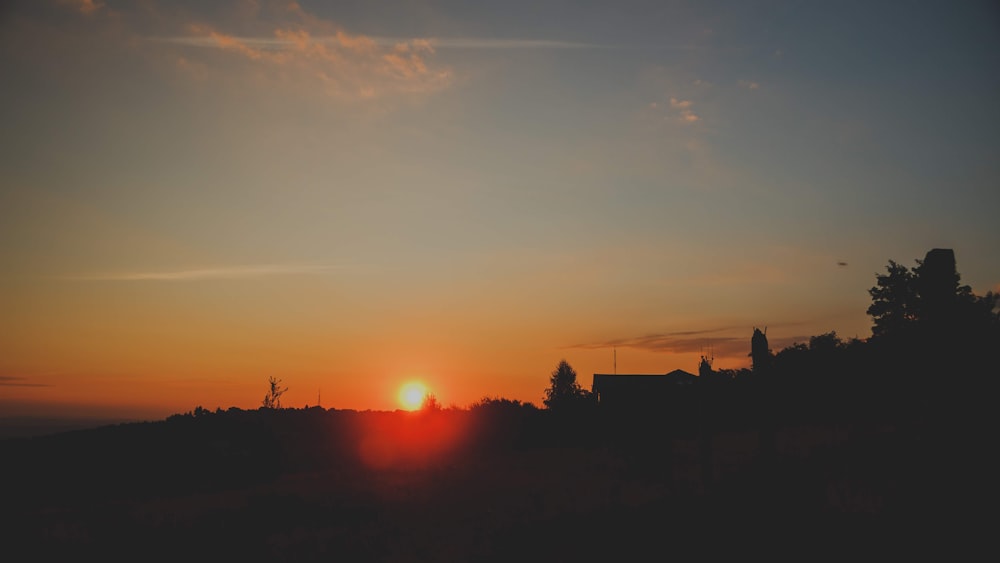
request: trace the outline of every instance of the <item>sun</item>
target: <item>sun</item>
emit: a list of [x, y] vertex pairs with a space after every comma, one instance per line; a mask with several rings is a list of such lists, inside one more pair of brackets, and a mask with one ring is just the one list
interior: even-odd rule
[[408, 382], [401, 387], [398, 396], [400, 403], [404, 409], [412, 411], [419, 409], [422, 405], [428, 393], [428, 389], [423, 383], [417, 382]]

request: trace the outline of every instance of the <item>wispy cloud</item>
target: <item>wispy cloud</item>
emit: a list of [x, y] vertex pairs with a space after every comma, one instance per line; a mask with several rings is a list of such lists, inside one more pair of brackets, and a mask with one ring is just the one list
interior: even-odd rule
[[[410, 44], [439, 49], [580, 49], [615, 48], [611, 45], [540, 39], [467, 38], [405, 38], [383, 37], [365, 37], [365, 42], [374, 47], [394, 47], [401, 44]], [[264, 37], [240, 36], [227, 36], [230, 40], [256, 49], [280, 51], [300, 49], [301, 45], [295, 38], [286, 36]], [[148, 40], [202, 48], [225, 48], [217, 40], [211, 37], [192, 35], [165, 37], [149, 37]], [[343, 46], [344, 34], [323, 36], [309, 36], [309, 42], [318, 45]]]
[[[55, 0], [63, 3], [67, 9], [87, 15], [92, 36], [112, 43], [127, 51], [140, 53], [155, 62], [172, 60], [185, 78], [227, 81], [233, 77], [254, 89], [279, 88], [286, 92], [309, 96], [317, 94], [340, 101], [381, 100], [439, 92], [449, 87], [454, 80], [451, 68], [435, 60], [436, 46], [426, 39], [375, 37], [350, 32], [337, 22], [311, 13], [293, 0], [263, 0], [222, 8], [179, 4], [154, 0], [133, 5], [126, 3], [113, 12], [102, 0]], [[519, 43], [524, 46], [571, 48], [574, 44], [567, 42], [537, 41]], [[442, 46], [476, 46], [473, 40], [441, 41]], [[143, 49], [135, 49], [140, 42], [145, 44]]]
[[[750, 334], [738, 336], [719, 334], [733, 331], [733, 328], [718, 328], [702, 330], [662, 333], [577, 344], [567, 347], [586, 350], [605, 349], [614, 347], [631, 348], [653, 352], [672, 353], [690, 353], [710, 351], [720, 357], [743, 357], [750, 353]], [[809, 336], [792, 336], [771, 338], [769, 343], [772, 350], [776, 352], [798, 342], [809, 342]]]
[[29, 381], [25, 377], [13, 376], [0, 376], [0, 387], [6, 386], [7, 387], [47, 387], [51, 385], [40, 383], [33, 383]]
[[[398, 40], [379, 39], [348, 33], [342, 30], [316, 35], [299, 25], [279, 26], [271, 37], [246, 37], [228, 34], [206, 24], [189, 24], [187, 36], [162, 38], [158, 40], [175, 44], [220, 50], [269, 73], [278, 84], [289, 85], [289, 77], [308, 90], [318, 89], [337, 98], [349, 100], [368, 99], [403, 93], [428, 93], [442, 90], [451, 84], [452, 69], [431, 62], [436, 49], [429, 41], [422, 39]], [[321, 28], [332, 27], [328, 21]]]
[[693, 102], [689, 100], [683, 100], [673, 97], [669, 99], [670, 107], [678, 112], [680, 121], [687, 123], [693, 123], [700, 120], [700, 118], [693, 110]]
[[720, 336], [716, 333], [732, 330], [728, 328], [717, 328], [702, 330], [680, 331], [614, 339], [599, 342], [583, 343], [570, 346], [570, 348], [587, 349], [603, 349], [615, 347], [625, 347], [657, 352], [689, 353], [704, 350], [709, 344], [715, 349], [721, 352], [734, 348], [737, 344], [742, 347], [749, 347], [749, 339], [730, 336]]
[[611, 45], [540, 39], [502, 39], [480, 38], [435, 38], [429, 40], [434, 47], [447, 49], [451, 48], [458, 49], [586, 49], [615, 48]]
[[739, 80], [738, 83], [739, 86], [750, 90], [757, 90], [760, 86], [758, 82], [746, 80]]
[[665, 102], [650, 102], [647, 107], [660, 119], [671, 122], [678, 122], [682, 124], [694, 124], [702, 119], [694, 110], [694, 100], [671, 97]]
[[69, 6], [83, 14], [88, 15], [92, 14], [104, 7], [105, 3], [100, 0], [60, 0], [58, 3]]
[[125, 272], [70, 276], [69, 279], [84, 281], [189, 281], [223, 279], [244, 279], [286, 275], [324, 274], [342, 268], [337, 266], [308, 264], [264, 264], [262, 265], [252, 265], [161, 271]]

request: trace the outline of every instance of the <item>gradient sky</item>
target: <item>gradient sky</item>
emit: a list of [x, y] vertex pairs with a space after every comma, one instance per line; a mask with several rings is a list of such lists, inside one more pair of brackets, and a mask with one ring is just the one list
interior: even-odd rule
[[284, 404], [344, 408], [395, 409], [398, 387], [412, 378], [424, 381], [444, 405], [465, 406], [487, 394], [540, 403], [550, 373], [564, 357], [589, 389], [592, 373], [613, 371], [613, 345], [619, 373], [695, 372], [701, 351], [713, 349], [717, 368], [747, 367], [751, 329], [767, 326], [773, 350], [833, 329], [843, 337], [869, 337], [868, 291], [890, 258], [911, 266], [932, 247], [954, 248], [962, 281], [981, 294], [1000, 285], [1000, 10], [994, 2], [394, 2], [144, 1], [4, 1], [0, 20], [0, 414], [109, 414], [156, 418], [196, 407], [258, 407], [272, 375], [289, 387]]

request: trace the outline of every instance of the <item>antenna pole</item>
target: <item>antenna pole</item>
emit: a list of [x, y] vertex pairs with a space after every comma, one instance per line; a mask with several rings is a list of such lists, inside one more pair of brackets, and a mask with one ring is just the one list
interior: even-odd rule
[[616, 349], [617, 348], [613, 347], [613, 374], [617, 375], [616, 362]]

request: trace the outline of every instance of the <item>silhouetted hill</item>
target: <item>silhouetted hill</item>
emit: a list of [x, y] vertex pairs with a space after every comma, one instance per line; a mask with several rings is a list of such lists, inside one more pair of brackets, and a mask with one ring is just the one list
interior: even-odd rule
[[0, 417], [0, 440], [8, 438], [20, 438], [47, 435], [75, 430], [88, 429], [131, 421], [119, 418], [92, 418], [82, 417], [78, 418], [62, 417], [16, 416]]
[[0, 441], [5, 489], [2, 509], [5, 545], [30, 550], [26, 561], [97, 557], [103, 560], [430, 561], [599, 561], [730, 553], [811, 554], [844, 558], [881, 549], [920, 551], [911, 534], [934, 529], [937, 538], [955, 537], [951, 525], [964, 509], [963, 497], [976, 492], [970, 483], [957, 483], [953, 464], [969, 454], [961, 437], [918, 426], [814, 422], [774, 427], [772, 448], [764, 451], [760, 429], [741, 424], [669, 426], [664, 418], [613, 420], [594, 412], [559, 416], [549, 411], [500, 405], [494, 408], [424, 412], [365, 412], [313, 409], [201, 411], [156, 422], [124, 424], [25, 439]]

